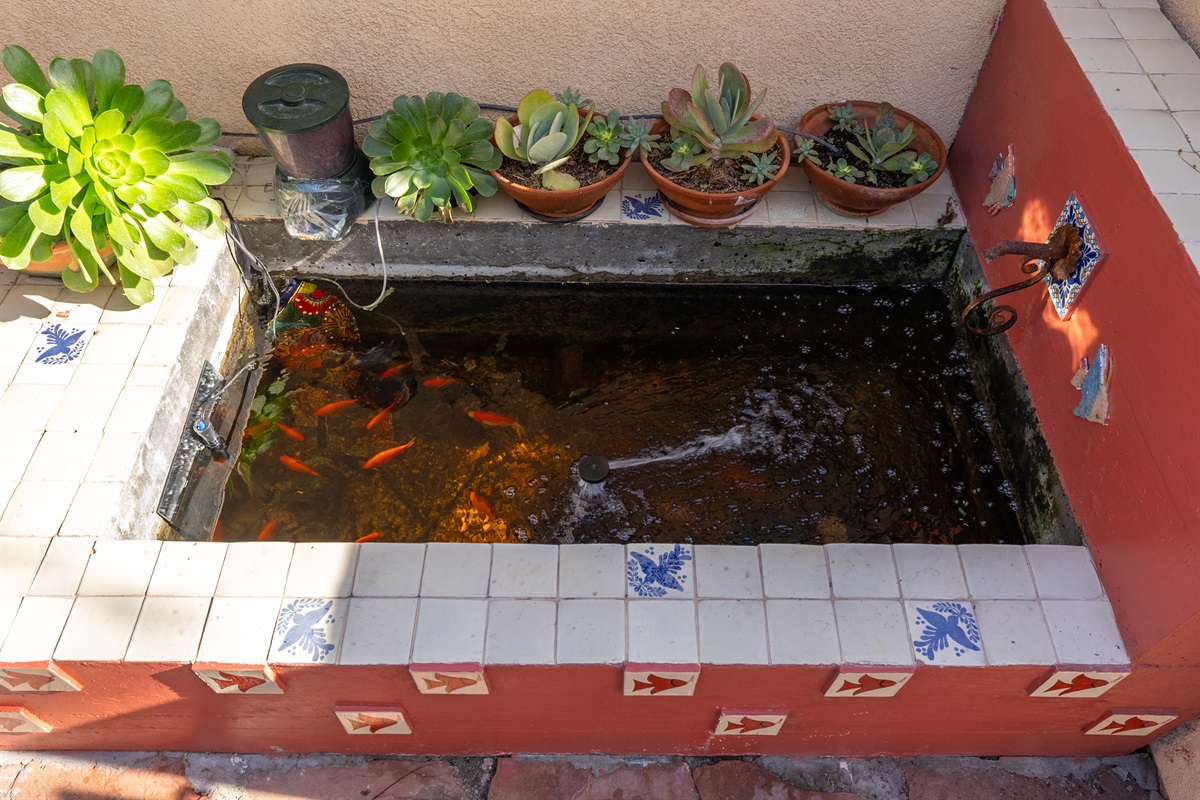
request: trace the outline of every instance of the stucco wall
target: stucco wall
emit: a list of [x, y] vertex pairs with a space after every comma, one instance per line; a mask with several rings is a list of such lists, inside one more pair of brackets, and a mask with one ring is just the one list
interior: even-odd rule
[[1165, 15], [1169, 18], [1183, 38], [1190, 43], [1193, 49], [1200, 49], [1200, 5], [1193, 0], [1160, 0], [1160, 6]]
[[380, 114], [397, 94], [456, 90], [481, 102], [515, 104], [526, 89], [580, 87], [602, 106], [618, 105], [626, 113], [655, 113], [670, 87], [686, 84], [697, 61], [714, 69], [724, 60], [732, 60], [747, 73], [755, 90], [771, 88], [764, 108], [788, 126], [814, 105], [839, 98], [887, 99], [925, 119], [948, 141], [953, 139], [1004, 0], [928, 0], [916, 6], [901, 0], [846, 0], [817, 4], [699, 0], [682, 6], [644, 0], [605, 4], [583, 0], [525, 0], [515, 3], [468, 0], [286, 0], [210, 0], [202, 3], [173, 0], [66, 0], [54, 6], [53, 17], [70, 25], [43, 23], [48, 13], [44, 0], [7, 0], [0, 21], [0, 44], [22, 43], [43, 63], [51, 56], [88, 57], [99, 47], [113, 47], [126, 59], [131, 80], [169, 79], [193, 116], [214, 116], [229, 130], [250, 131], [239, 104], [243, 89], [260, 73], [290, 62], [318, 62], [338, 69], [349, 81], [355, 118]]

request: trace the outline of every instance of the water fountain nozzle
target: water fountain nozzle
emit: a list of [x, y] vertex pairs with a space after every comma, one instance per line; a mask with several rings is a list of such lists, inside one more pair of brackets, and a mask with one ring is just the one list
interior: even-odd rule
[[600, 456], [584, 455], [578, 463], [579, 477], [587, 483], [596, 484], [602, 483], [608, 476], [610, 468], [607, 460]]

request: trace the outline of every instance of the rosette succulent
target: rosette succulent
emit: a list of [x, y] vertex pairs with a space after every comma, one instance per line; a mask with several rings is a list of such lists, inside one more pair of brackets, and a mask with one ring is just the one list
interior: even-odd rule
[[223, 184], [231, 174], [228, 154], [202, 150], [221, 135], [215, 119], [186, 120], [186, 111], [167, 81], [155, 80], [144, 86], [125, 83], [125, 63], [113, 50], [99, 50], [92, 61], [56, 58], [49, 63], [48, 77], [25, 49], [11, 44], [0, 55], [5, 68], [16, 81], [3, 89], [0, 111], [17, 123], [16, 128], [0, 124], [0, 260], [15, 270], [49, 258], [54, 244], [65, 243], [79, 264], [63, 271], [66, 287], [86, 292], [98, 286], [100, 274], [115, 282], [103, 253], [111, 246], [125, 295], [136, 305], [153, 299], [153, 279], [166, 275], [178, 264], [192, 264], [197, 247], [180, 225], [213, 237], [224, 233], [220, 206], [208, 197], [208, 186]]
[[662, 161], [663, 166], [674, 171], [681, 171], [707, 163], [710, 159], [739, 158], [747, 154], [768, 152], [776, 143], [777, 130], [771, 117], [762, 117], [756, 120], [751, 118], [765, 96], [765, 92], [752, 101], [748, 80], [732, 63], [724, 63], [719, 70], [719, 82], [715, 94], [710, 90], [705, 70], [699, 64], [694, 71], [691, 91], [680, 88], [672, 88], [667, 101], [662, 102], [662, 113], [677, 138], [684, 134], [692, 136], [701, 146], [701, 152], [691, 154], [685, 159], [673, 158]]
[[396, 98], [391, 109], [380, 120], [372, 123], [362, 151], [371, 159], [370, 166], [376, 176], [371, 189], [378, 198], [387, 195], [395, 198], [397, 207], [420, 221], [427, 221], [436, 208], [446, 222], [451, 219], [452, 206], [456, 204], [468, 212], [473, 211], [472, 188], [485, 198], [497, 192], [497, 182], [487, 173], [501, 165], [501, 154], [487, 141], [492, 128], [488, 121], [480, 117], [478, 103], [456, 93], [431, 92], [426, 97], [402, 96]]
[[576, 178], [554, 170], [569, 160], [570, 154], [586, 133], [594, 112], [589, 105], [581, 121], [581, 111], [576, 105], [563, 103], [544, 90], [535, 90], [528, 93], [519, 103], [517, 112], [518, 124], [514, 127], [505, 116], [496, 120], [494, 134], [496, 145], [504, 156], [516, 161], [539, 165], [536, 171], [541, 177], [543, 187], [552, 190], [567, 190], [579, 188], [580, 184]]

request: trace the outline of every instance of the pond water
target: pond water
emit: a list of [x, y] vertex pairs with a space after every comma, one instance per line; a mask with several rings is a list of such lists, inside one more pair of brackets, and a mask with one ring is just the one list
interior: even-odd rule
[[[361, 341], [349, 346], [319, 335], [287, 339], [261, 383], [215, 537], [231, 541], [261, 538], [297, 541], [678, 542], [739, 544], [865, 542], [975, 543], [1023, 541], [1011, 497], [987, 434], [988, 416], [975, 394], [945, 295], [935, 288], [648, 284], [554, 285], [406, 281], [373, 313], [353, 311]], [[577, 464], [584, 455], [603, 455], [612, 471], [599, 485], [581, 481]], [[346, 286], [358, 303], [374, 296], [378, 286]]]

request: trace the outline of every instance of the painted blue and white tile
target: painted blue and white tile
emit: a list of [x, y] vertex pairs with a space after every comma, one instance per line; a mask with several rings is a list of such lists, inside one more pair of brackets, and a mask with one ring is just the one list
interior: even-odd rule
[[284, 600], [276, 624], [268, 661], [272, 663], [336, 663], [336, 649], [340, 644], [345, 622], [348, 601], [344, 598], [293, 598]]
[[1103, 252], [1100, 248], [1097, 236], [1090, 219], [1076, 195], [1072, 193], [1059, 216], [1053, 230], [1069, 224], [1076, 227], [1082, 240], [1080, 260], [1075, 274], [1065, 280], [1058, 280], [1048, 274], [1044, 279], [1056, 311], [1061, 319], [1069, 318], [1075, 303], [1085, 283], [1104, 256]]
[[80, 359], [89, 337], [89, 328], [56, 322], [44, 324], [39, 330], [31, 355], [33, 363], [51, 365], [75, 364]]
[[663, 204], [657, 193], [653, 191], [626, 191], [622, 193], [621, 210], [621, 218], [622, 222], [641, 223], [664, 223], [670, 221], [670, 214]]
[[963, 601], [949, 601], [919, 600], [906, 602], [905, 607], [914, 651], [919, 662], [939, 666], [985, 666], [986, 662], [977, 621], [971, 604]]
[[693, 555], [691, 545], [675, 544], [642, 544], [627, 546], [626, 557], [627, 596], [642, 598], [691, 598], [695, 596]]

